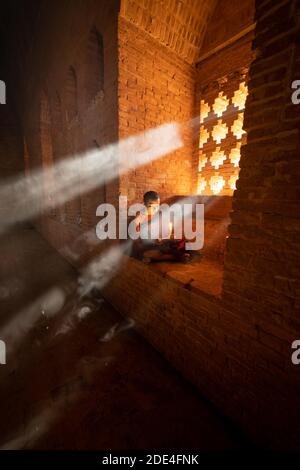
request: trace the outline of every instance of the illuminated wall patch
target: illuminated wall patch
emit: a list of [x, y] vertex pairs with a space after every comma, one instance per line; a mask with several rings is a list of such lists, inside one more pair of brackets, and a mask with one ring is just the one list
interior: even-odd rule
[[200, 155], [199, 160], [198, 167], [198, 171], [201, 172], [201, 171], [205, 166], [208, 160], [209, 159], [205, 156], [207, 155]]
[[210, 161], [212, 165], [215, 169], [219, 169], [219, 166], [223, 165], [223, 163], [226, 159], [226, 156], [224, 152], [220, 150], [220, 147], [217, 147], [215, 151], [213, 152], [211, 158], [210, 156]]
[[236, 175], [231, 175], [228, 181], [229, 186], [233, 192], [236, 188], [236, 183], [238, 179], [238, 174], [234, 174]]
[[223, 177], [218, 175], [215, 175], [210, 178], [209, 183], [210, 188], [213, 194], [219, 194], [223, 188], [225, 184], [225, 181]]
[[201, 125], [200, 132], [199, 147], [202, 148], [207, 142], [209, 138], [209, 133], [205, 127]]
[[215, 101], [212, 107], [215, 114], [219, 117], [223, 116], [222, 115], [226, 110], [229, 105], [229, 99], [222, 93], [224, 92], [220, 92], [215, 100]]
[[205, 178], [201, 176], [199, 176], [198, 181], [198, 191], [197, 189], [198, 194], [202, 194], [202, 193], [205, 189], [207, 185], [207, 182]]
[[229, 155], [229, 158], [234, 167], [236, 168], [239, 166], [240, 156], [241, 142], [237, 142], [236, 146], [233, 148], [232, 149]]
[[211, 110], [209, 105], [203, 100], [201, 100], [200, 105], [200, 123], [204, 123], [203, 122], [206, 118]]
[[217, 144], [220, 144], [222, 140], [226, 138], [228, 132], [228, 128], [226, 124], [227, 123], [222, 122], [222, 120], [218, 120], [218, 121], [217, 125], [215, 125], [212, 132], [212, 136], [214, 140]]
[[239, 89], [235, 91], [234, 96], [233, 94], [232, 102], [236, 108], [237, 107], [239, 110], [243, 110], [245, 107], [246, 100], [248, 92], [248, 89], [244, 81], [239, 85]]
[[239, 113], [237, 119], [236, 119], [231, 127], [231, 130], [233, 134], [237, 139], [241, 139], [242, 135], [246, 132], [243, 129], [243, 113]]

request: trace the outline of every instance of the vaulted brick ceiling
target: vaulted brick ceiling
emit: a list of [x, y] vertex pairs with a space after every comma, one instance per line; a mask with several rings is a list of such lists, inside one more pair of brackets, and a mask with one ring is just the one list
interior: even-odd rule
[[216, 5], [217, 0], [122, 0], [121, 5], [121, 15], [131, 22], [147, 32], [161, 43], [173, 50], [182, 58], [190, 63], [195, 63], [198, 57], [199, 53], [204, 37], [207, 25]]

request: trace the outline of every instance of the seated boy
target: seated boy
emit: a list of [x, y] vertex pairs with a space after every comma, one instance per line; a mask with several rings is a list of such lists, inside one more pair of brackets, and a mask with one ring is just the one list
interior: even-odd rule
[[[144, 194], [143, 200], [144, 198], [145, 213], [139, 214], [135, 219], [136, 231], [140, 234], [139, 238], [135, 241], [134, 252], [136, 256], [146, 262], [165, 260], [186, 261], [190, 255], [185, 252], [185, 245], [184, 240], [174, 240], [172, 237], [172, 230], [171, 225], [163, 230], [162, 231], [161, 216], [159, 212], [160, 202], [160, 196], [154, 191], [149, 191]], [[158, 237], [154, 239], [151, 238], [151, 227]]]

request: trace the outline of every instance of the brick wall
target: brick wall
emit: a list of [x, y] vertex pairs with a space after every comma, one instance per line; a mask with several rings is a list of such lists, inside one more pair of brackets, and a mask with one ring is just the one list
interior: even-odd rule
[[[15, 19], [20, 24], [15, 38], [10, 39], [12, 46], [17, 51], [16, 43], [32, 43], [32, 47], [15, 54], [17, 66], [23, 69], [21, 75], [14, 74], [11, 84], [15, 92], [27, 150], [26, 156], [27, 168], [31, 169], [49, 166], [50, 156], [54, 164], [64, 159], [73, 158], [83, 152], [118, 141], [117, 79], [118, 60], [117, 37], [117, 20], [119, 8], [119, 1], [104, 2], [101, 8], [92, 2], [78, 3], [62, 1], [53, 8], [51, 2], [45, 2], [40, 7], [38, 20], [32, 27], [34, 39], [28, 37], [24, 17], [19, 13], [20, 17]], [[35, 224], [46, 238], [57, 248], [71, 243], [84, 232], [95, 229], [95, 218], [96, 207], [105, 199], [109, 202], [115, 202], [118, 192], [118, 178], [107, 183], [105, 190], [100, 186], [95, 190], [76, 195], [72, 200], [44, 214]], [[78, 168], [78, 188], [80, 185], [80, 168]], [[45, 102], [47, 109], [47, 118], [45, 119]]]
[[177, 0], [159, 1], [121, 0], [121, 15], [132, 23], [138, 26], [154, 38], [157, 42], [166, 46], [180, 57], [190, 64], [194, 64], [199, 52], [209, 21], [217, 3], [217, 0], [186, 0], [178, 2]]
[[291, 362], [291, 342], [299, 338], [299, 268], [300, 264], [299, 235], [300, 230], [298, 160], [300, 143], [299, 106], [291, 105], [291, 81], [299, 78], [299, 2], [266, 0], [256, 2], [256, 26], [254, 47], [258, 56], [251, 65], [249, 75], [249, 96], [245, 113], [245, 128], [248, 134], [248, 143], [243, 147], [240, 165], [240, 177], [233, 198], [233, 210], [225, 262], [223, 292], [218, 298], [188, 289], [171, 279], [130, 258], [106, 289], [106, 296], [119, 310], [135, 319], [139, 329], [162, 353], [228, 415], [238, 423], [258, 443], [275, 448], [295, 448], [299, 445], [300, 433], [298, 418], [300, 410], [300, 369]]
[[[24, 70], [23, 82], [17, 84], [21, 92], [19, 108], [21, 112], [27, 151], [27, 166], [40, 168], [49, 153], [45, 149], [51, 145], [53, 164], [65, 158], [76, 156], [81, 152], [99, 147], [169, 122], [185, 123], [193, 117], [195, 77], [195, 69], [164, 46], [160, 45], [148, 34], [120, 17], [117, 25], [118, 2], [111, 2], [100, 15], [100, 9], [90, 5], [83, 9], [63, 2], [55, 13], [51, 12], [50, 4], [46, 2], [41, 9], [36, 34], [39, 39], [29, 54], [19, 58]], [[102, 202], [115, 202], [119, 193], [129, 196], [130, 202], [141, 200], [143, 194], [149, 187], [161, 193], [162, 198], [177, 194], [191, 194], [191, 168], [194, 141], [191, 127], [184, 126], [182, 130], [184, 145], [182, 149], [110, 182], [94, 191], [78, 196], [44, 215], [36, 224], [45, 237], [57, 248], [73, 241], [73, 237], [95, 227], [97, 220], [95, 216], [96, 207]], [[47, 103], [49, 114], [46, 133], [42, 122], [42, 96]], [[98, 70], [103, 89], [96, 92], [95, 76]], [[104, 65], [93, 58], [103, 47]], [[65, 16], [65, 22], [57, 22], [57, 17]], [[99, 32], [104, 42], [97, 45]], [[119, 64], [118, 66], [117, 46], [119, 50]], [[29, 83], [26, 90], [23, 85]]]
[[215, 8], [207, 29], [199, 56], [206, 54], [224, 43], [234, 36], [237, 35], [246, 28], [253, 24], [255, 5], [255, 0], [218, 0], [217, 4]]
[[232, 195], [235, 188], [239, 173], [240, 147], [246, 143], [246, 133], [241, 131], [243, 121], [245, 102], [247, 95], [248, 69], [254, 57], [252, 49], [253, 31], [250, 31], [242, 37], [230, 42], [235, 35], [254, 23], [254, 0], [249, 0], [242, 2], [222, 0], [217, 6], [208, 28], [200, 54], [201, 60], [197, 65], [197, 85], [196, 106], [200, 115], [199, 141], [198, 148], [195, 152], [193, 164], [194, 184], [199, 194], [208, 195], [216, 194], [223, 195]]
[[[121, 139], [170, 122], [185, 123], [193, 117], [194, 107], [195, 69], [156, 41], [149, 35], [120, 16], [119, 23], [119, 135]], [[191, 128], [185, 127], [183, 131], [184, 147], [177, 151], [125, 175], [120, 178], [120, 191], [122, 195], [127, 195], [130, 202], [142, 200], [143, 193], [150, 189], [158, 191], [164, 199], [175, 194], [185, 195], [191, 192], [191, 171], [193, 148], [193, 139]]]
[[240, 312], [240, 317], [257, 336], [257, 370], [255, 379], [263, 390], [265, 385], [274, 389], [259, 411], [266, 416], [271, 415], [270, 426], [280, 427], [279, 434], [286, 432], [296, 447], [299, 429], [296, 419], [299, 408], [299, 370], [290, 362], [291, 342], [299, 337], [299, 261], [300, 257], [299, 244], [299, 183], [298, 179], [300, 135], [299, 129], [300, 109], [291, 103], [291, 82], [299, 77], [299, 2], [265, 1], [256, 4], [257, 25], [254, 44], [259, 56], [250, 67], [249, 94], [245, 116], [245, 125], [248, 135], [248, 143], [243, 150], [240, 164], [241, 170], [236, 192], [233, 201], [232, 223], [227, 248], [227, 256], [225, 261], [224, 300]]

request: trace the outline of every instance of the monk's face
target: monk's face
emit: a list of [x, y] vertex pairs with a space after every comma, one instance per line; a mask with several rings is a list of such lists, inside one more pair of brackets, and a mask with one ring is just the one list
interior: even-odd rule
[[160, 199], [156, 199], [158, 200], [153, 200], [148, 202], [147, 206], [148, 214], [150, 215], [154, 215], [158, 212], [160, 205]]

